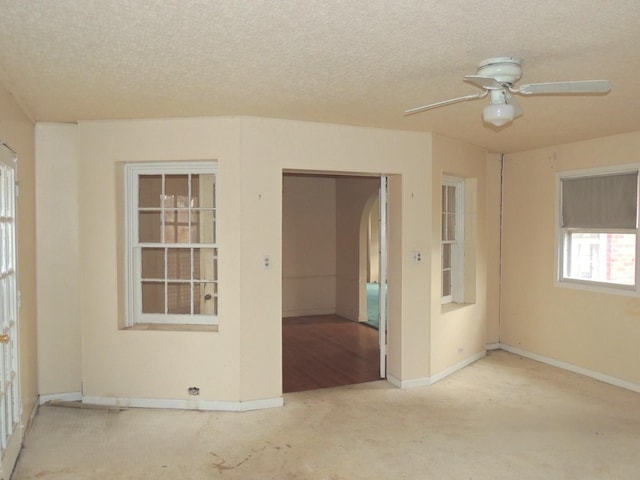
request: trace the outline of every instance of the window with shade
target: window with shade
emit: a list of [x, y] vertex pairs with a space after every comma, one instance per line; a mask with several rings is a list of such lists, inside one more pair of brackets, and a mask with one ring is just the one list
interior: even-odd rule
[[125, 167], [127, 182], [127, 260], [128, 282], [128, 325], [145, 324], [217, 324], [218, 300], [218, 256], [216, 206], [216, 181], [217, 167], [215, 163], [194, 162], [190, 163], [164, 163], [130, 164]]
[[638, 285], [638, 267], [636, 261], [638, 250], [638, 168], [628, 168], [624, 169], [564, 173], [559, 175], [559, 195], [558, 282], [567, 284], [602, 287], [622, 291], [636, 292]]
[[462, 303], [464, 294], [463, 290], [464, 280], [464, 180], [459, 178], [444, 176], [442, 183], [441, 246], [442, 286], [441, 303]]

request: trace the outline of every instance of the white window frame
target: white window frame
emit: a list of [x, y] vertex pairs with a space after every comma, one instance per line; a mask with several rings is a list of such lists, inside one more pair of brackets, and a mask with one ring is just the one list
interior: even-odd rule
[[[446, 175], [442, 179], [442, 186], [455, 187], [455, 201], [456, 205], [455, 210], [456, 214], [455, 221], [455, 241], [449, 242], [452, 246], [451, 251], [451, 294], [446, 296], [441, 294], [441, 304], [456, 303], [464, 303], [464, 282], [465, 260], [465, 231], [464, 227], [465, 223], [464, 213], [465, 209], [465, 179]], [[441, 234], [441, 272], [440, 277], [442, 283], [444, 270], [443, 257], [443, 248], [444, 242]], [[441, 212], [444, 212], [444, 205], [441, 205]], [[441, 224], [441, 232], [443, 227]]]
[[[555, 285], [561, 287], [631, 296], [640, 296], [640, 223], [633, 229], [607, 228], [603, 229], [575, 228], [562, 227], [562, 179], [640, 172], [640, 164], [630, 164], [626, 165], [559, 172], [556, 176], [556, 232], [555, 273]], [[567, 237], [573, 233], [584, 233], [615, 234], [620, 233], [636, 235], [635, 250], [635, 274], [634, 285], [606, 282], [584, 279], [578, 279], [566, 276], [564, 272], [567, 267]], [[637, 192], [640, 193], [640, 185]], [[640, 215], [640, 205], [638, 211]]]
[[[213, 248], [218, 257], [218, 217], [217, 212], [218, 198], [218, 172], [217, 161], [197, 162], [159, 162], [131, 163], [125, 165], [125, 205], [126, 237], [125, 260], [127, 307], [126, 326], [131, 327], [139, 324], [200, 325], [218, 325], [218, 315], [194, 314], [142, 314], [142, 292], [141, 249], [145, 246], [156, 246], [161, 244], [145, 244], [138, 241], [138, 218], [139, 176], [144, 175], [161, 175], [190, 174], [214, 175], [216, 184], [214, 191], [214, 243], [182, 243], [162, 244], [171, 247], [184, 247]], [[218, 296], [219, 272], [213, 282], [216, 286], [214, 295]]]

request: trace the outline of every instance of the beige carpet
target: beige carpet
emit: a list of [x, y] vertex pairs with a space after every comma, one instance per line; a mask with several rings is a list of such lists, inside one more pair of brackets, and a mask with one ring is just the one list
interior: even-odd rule
[[285, 395], [285, 408], [242, 413], [229, 413], [132, 409], [121, 411], [42, 406], [17, 466], [13, 480], [138, 479], [310, 479], [343, 480], [366, 479], [640, 479], [640, 395], [497, 350], [480, 361], [430, 387], [401, 391], [384, 382]]

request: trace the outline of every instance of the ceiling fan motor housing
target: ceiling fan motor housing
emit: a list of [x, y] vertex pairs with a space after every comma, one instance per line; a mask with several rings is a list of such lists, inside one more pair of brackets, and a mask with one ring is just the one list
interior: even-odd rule
[[520, 79], [522, 74], [521, 59], [514, 57], [498, 57], [483, 61], [478, 65], [477, 75], [488, 77], [492, 77], [501, 84], [511, 85]]

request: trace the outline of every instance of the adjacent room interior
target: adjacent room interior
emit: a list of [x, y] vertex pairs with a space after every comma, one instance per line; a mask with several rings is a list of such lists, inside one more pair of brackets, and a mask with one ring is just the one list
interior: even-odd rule
[[380, 378], [380, 349], [378, 325], [378, 299], [373, 287], [378, 287], [380, 219], [380, 177], [371, 176], [335, 175], [324, 173], [285, 173], [283, 177], [283, 248], [282, 252], [283, 286], [283, 393], [375, 381]]

